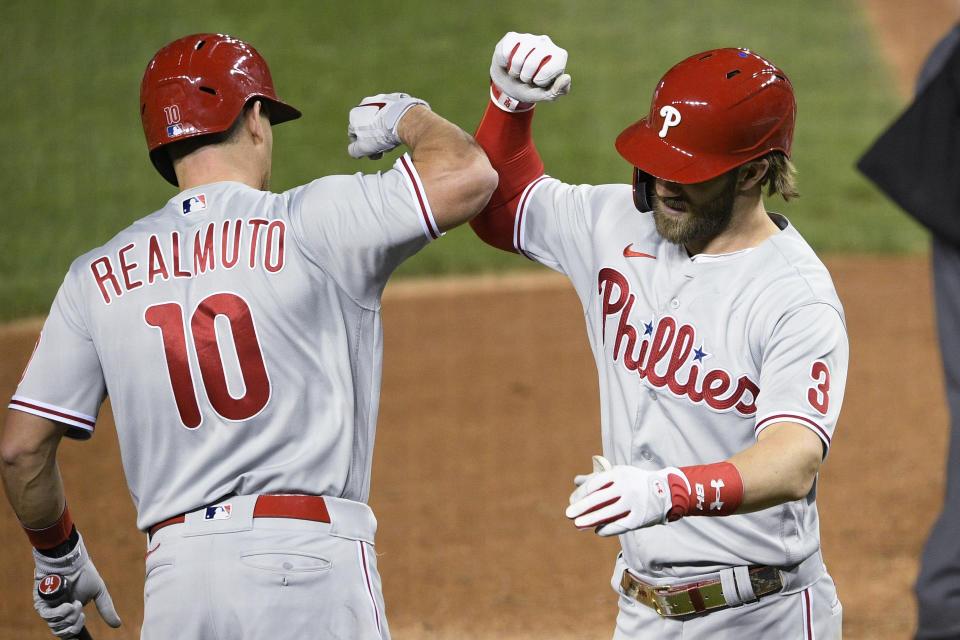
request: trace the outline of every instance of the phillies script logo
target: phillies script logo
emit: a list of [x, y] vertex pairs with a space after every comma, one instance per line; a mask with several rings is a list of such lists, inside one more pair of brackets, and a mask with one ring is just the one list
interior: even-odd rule
[[[702, 370], [703, 348], [694, 349], [695, 329], [689, 324], [678, 325], [676, 319], [668, 316], [660, 319], [655, 326], [651, 323], [638, 328], [630, 323], [630, 314], [637, 297], [630, 293], [629, 283], [626, 277], [614, 269], [605, 268], [600, 270], [598, 278], [598, 292], [601, 296], [603, 317], [603, 336], [606, 343], [606, 327], [608, 318], [617, 320], [617, 329], [613, 349], [613, 360], [622, 362], [625, 367], [658, 388], [666, 387], [678, 396], [686, 396], [694, 403], [704, 403], [718, 411], [734, 409], [741, 415], [748, 417], [756, 413], [756, 400], [760, 387], [745, 375], [736, 380], [723, 369]], [[688, 366], [686, 373], [680, 374]]]

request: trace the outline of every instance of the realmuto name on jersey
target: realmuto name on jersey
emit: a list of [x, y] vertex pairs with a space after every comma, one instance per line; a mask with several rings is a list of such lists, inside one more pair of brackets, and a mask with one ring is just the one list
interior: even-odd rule
[[611, 353], [615, 361], [620, 361], [625, 368], [636, 373], [655, 387], [668, 389], [678, 396], [685, 396], [695, 403], [704, 403], [718, 411], [734, 410], [745, 418], [757, 413], [756, 400], [760, 390], [758, 385], [745, 374], [734, 380], [734, 376], [722, 369], [706, 369], [702, 367], [703, 352], [702, 345], [695, 350], [696, 331], [692, 325], [678, 323], [674, 317], [666, 316], [639, 327], [631, 323], [630, 314], [637, 297], [631, 293], [628, 279], [615, 269], [602, 268], [598, 276], [598, 292], [601, 297], [603, 320], [602, 328], [605, 343], [608, 318], [617, 320], [617, 328]]
[[120, 248], [116, 253], [95, 258], [90, 265], [92, 275], [106, 303], [132, 290], [176, 278], [192, 278], [220, 269], [249, 268], [263, 268], [269, 273], [278, 273], [284, 266], [285, 226], [284, 221], [253, 218], [211, 222], [197, 229], [192, 236], [174, 231], [167, 234], [153, 234], [143, 242], [132, 242]]

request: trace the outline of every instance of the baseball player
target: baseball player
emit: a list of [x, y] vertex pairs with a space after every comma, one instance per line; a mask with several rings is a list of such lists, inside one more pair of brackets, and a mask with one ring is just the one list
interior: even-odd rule
[[566, 52], [547, 37], [510, 32], [496, 46], [491, 67], [491, 100], [476, 135], [501, 178], [489, 205], [470, 223], [484, 241], [538, 262], [569, 276], [581, 301], [599, 375], [603, 456], [595, 457], [594, 473], [577, 476], [566, 514], [577, 528], [619, 538], [622, 546], [611, 583], [620, 596], [615, 638], [833, 638], [841, 634], [841, 604], [821, 557], [816, 502], [817, 471], [829, 448], [843, 397], [848, 357], [844, 315], [828, 272], [786, 217], [765, 211], [762, 189], [790, 198], [797, 195], [789, 155], [796, 115], [792, 84], [778, 67], [751, 51], [732, 48], [701, 52], [670, 68], [655, 89], [649, 114], [620, 133], [615, 148], [633, 166], [633, 185], [569, 185], [547, 175], [530, 136], [535, 103], [555, 100], [570, 91]]
[[498, 178], [472, 137], [431, 111], [424, 101], [399, 92], [368, 97], [349, 112], [349, 154], [355, 158], [377, 157], [403, 143], [408, 149], [387, 172], [324, 177], [280, 194], [269, 192], [273, 125], [300, 117], [299, 111], [277, 98], [266, 62], [251, 45], [225, 35], [199, 34], [176, 40], [156, 53], [143, 76], [140, 105], [150, 158], [161, 175], [180, 189], [167, 203], [73, 263], [55, 299], [35, 351], [10, 406], [1, 443], [5, 491], [35, 548], [36, 581], [49, 572], [64, 575], [72, 589], [70, 602], [54, 607], [37, 598], [37, 610], [58, 637], [72, 637], [84, 626], [83, 605], [92, 599], [108, 625], [121, 623], [68, 510], [54, 456], [61, 437], [90, 438], [101, 402], [110, 395], [127, 482], [147, 544], [142, 638], [389, 638], [373, 544], [377, 521], [367, 503], [381, 376], [382, 336], [380, 301], [388, 276], [404, 260], [454, 226], [465, 222], [486, 203]]

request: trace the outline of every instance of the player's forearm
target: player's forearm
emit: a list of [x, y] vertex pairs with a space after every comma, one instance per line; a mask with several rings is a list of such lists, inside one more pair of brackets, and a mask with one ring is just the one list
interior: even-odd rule
[[435, 218], [441, 230], [446, 230], [468, 221], [486, 204], [497, 184], [498, 177], [483, 151], [474, 139], [461, 129], [423, 106], [418, 106], [410, 109], [399, 122], [397, 133], [409, 149], [418, 173], [423, 183]]
[[65, 501], [63, 485], [56, 459], [56, 452], [63, 430], [50, 421], [18, 411], [9, 411], [3, 435], [0, 439], [0, 470], [7, 498], [24, 527], [41, 529], [56, 521], [63, 512]]
[[777, 423], [763, 430], [756, 444], [726, 461], [683, 467], [667, 467], [653, 472], [629, 465], [613, 465], [601, 456], [594, 456], [594, 473], [574, 479], [579, 488], [572, 495], [566, 513], [579, 529], [595, 529], [599, 535], [610, 536], [657, 524], [663, 524], [687, 517], [721, 517], [756, 511], [803, 498], [809, 494], [822, 457], [821, 440], [807, 428], [793, 423]]
[[823, 456], [822, 442], [810, 429], [794, 423], [779, 423], [763, 429], [757, 443], [729, 459], [739, 470], [743, 484], [743, 499], [737, 513], [745, 513], [760, 510], [806, 497], [809, 493], [818, 472]]

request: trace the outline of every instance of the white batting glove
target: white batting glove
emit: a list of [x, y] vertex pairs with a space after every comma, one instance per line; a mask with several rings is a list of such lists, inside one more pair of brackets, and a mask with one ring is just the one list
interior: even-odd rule
[[[48, 557], [34, 549], [35, 568], [33, 596], [35, 609], [45, 621], [56, 636], [62, 638], [71, 638], [77, 635], [85, 624], [85, 616], [82, 609], [85, 604], [93, 599], [102, 618], [112, 627], [119, 627], [121, 622], [105, 584], [92, 562], [81, 537], [74, 549], [65, 556], [57, 558]], [[37, 588], [40, 581], [46, 574], [58, 574], [65, 578], [69, 586], [70, 596], [68, 601], [55, 607], [39, 597]]]
[[675, 467], [669, 467], [656, 471], [648, 471], [627, 465], [618, 465], [595, 473], [576, 477], [574, 482], [579, 486], [570, 496], [570, 505], [565, 512], [578, 529], [595, 529], [597, 534], [603, 536], [619, 535], [628, 531], [666, 522], [673, 504], [668, 476], [672, 474], [679, 476], [690, 490], [684, 473]]
[[527, 111], [533, 108], [537, 102], [554, 101], [569, 92], [571, 80], [570, 74], [564, 73], [567, 61], [567, 51], [553, 43], [548, 36], [508, 32], [496, 45], [492, 59], [490, 71], [491, 81], [491, 97], [498, 106], [506, 111], [513, 112]]
[[380, 159], [384, 153], [398, 147], [402, 142], [397, 132], [400, 120], [409, 109], [419, 104], [429, 108], [429, 103], [404, 93], [389, 93], [367, 97], [349, 112], [348, 135], [351, 141], [348, 147], [348, 153], [354, 158], [368, 157], [372, 159]]

